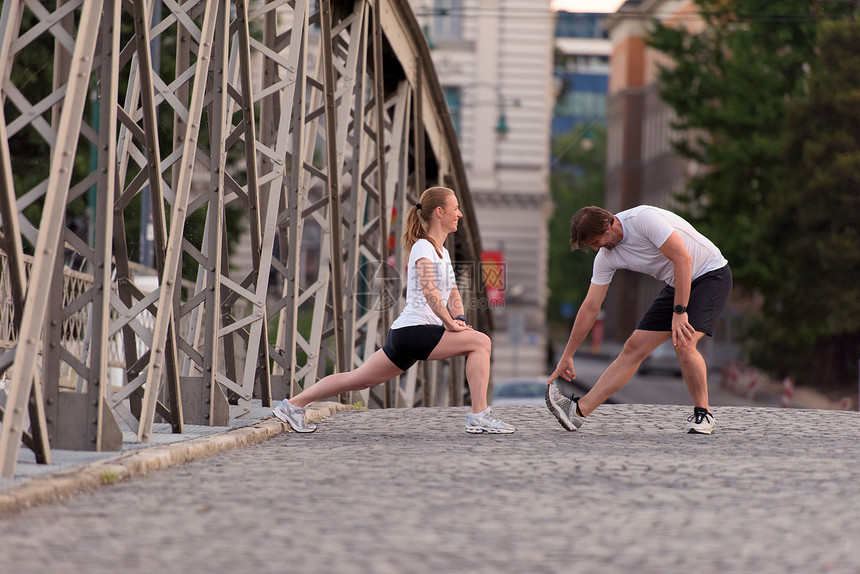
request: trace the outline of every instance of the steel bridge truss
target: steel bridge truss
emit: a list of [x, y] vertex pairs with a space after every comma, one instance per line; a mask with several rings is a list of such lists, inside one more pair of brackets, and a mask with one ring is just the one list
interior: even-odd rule
[[[487, 332], [490, 314], [479, 308], [480, 242], [455, 135], [421, 30], [405, 0], [277, 0], [248, 3], [244, 0], [58, 0], [54, 6], [37, 0], [5, 0], [0, 17], [0, 201], [2, 273], [0, 284], [0, 416], [0, 476], [13, 477], [21, 443], [33, 451], [38, 462], [51, 463], [51, 448], [112, 451], [121, 447], [124, 428], [142, 442], [150, 440], [156, 421], [181, 434], [186, 424], [225, 425], [258, 398], [264, 406], [316, 382], [324, 373], [355, 368], [381, 346], [387, 327], [403, 305], [403, 274], [407, 258], [400, 241], [405, 213], [427, 184], [456, 188], [466, 220], [449, 248], [461, 265], [459, 279], [472, 323]], [[463, 404], [463, 359], [417, 366], [385, 385], [340, 399], [375, 407]], [[130, 261], [138, 239], [132, 223], [145, 200], [152, 216], [153, 270]], [[69, 223], [85, 202], [92, 212], [89, 237], [82, 237]], [[250, 241], [228, 241], [228, 217], [245, 220]], [[34, 61], [52, 72], [52, 86], [33, 86]], [[42, 152], [43, 178], [20, 171]], [[147, 272], [157, 279], [148, 291], [138, 279]], [[239, 260], [251, 261], [250, 271], [236, 271]]]

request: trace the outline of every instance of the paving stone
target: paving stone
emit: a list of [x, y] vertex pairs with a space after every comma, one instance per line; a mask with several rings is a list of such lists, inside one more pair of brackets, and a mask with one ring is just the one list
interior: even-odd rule
[[716, 408], [717, 432], [712, 436], [684, 434], [688, 407], [604, 404], [578, 432], [565, 432], [543, 407], [497, 407], [503, 419], [519, 426], [514, 435], [470, 435], [464, 432], [465, 408], [400, 409], [342, 412], [318, 422], [319, 430], [311, 434], [286, 433], [259, 443], [125, 481], [83, 496], [0, 517], [0, 570], [14, 572], [322, 572], [326, 573], [607, 572], [857, 573], [860, 569], [860, 444], [860, 415], [849, 412], [730, 407]]

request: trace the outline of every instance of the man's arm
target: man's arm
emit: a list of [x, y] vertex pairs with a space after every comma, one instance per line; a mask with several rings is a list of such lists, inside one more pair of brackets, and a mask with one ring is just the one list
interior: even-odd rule
[[575, 372], [573, 364], [573, 356], [592, 328], [597, 318], [610, 285], [599, 285], [591, 283], [586, 296], [577, 313], [570, 336], [557, 366], [550, 378], [548, 383], [560, 376], [569, 381], [575, 377]]
[[[674, 264], [674, 272], [675, 294], [674, 304], [686, 307], [689, 302], [692, 278], [692, 258], [677, 232], [673, 232], [659, 249]], [[692, 340], [695, 330], [689, 322], [688, 313], [681, 314], [673, 313], [672, 326], [672, 338], [675, 345], [681, 345]]]

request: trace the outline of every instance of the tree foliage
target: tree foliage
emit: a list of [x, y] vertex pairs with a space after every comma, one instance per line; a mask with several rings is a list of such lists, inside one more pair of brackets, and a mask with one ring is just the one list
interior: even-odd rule
[[[856, 92], [857, 71], [846, 61], [834, 67], [833, 55], [826, 56], [829, 30], [857, 26], [832, 22], [855, 11], [850, 3], [818, 3], [811, 0], [695, 0], [706, 23], [702, 30], [686, 30], [671, 24], [655, 23], [649, 45], [667, 54], [674, 64], [660, 69], [661, 97], [676, 111], [676, 127], [690, 136], [676, 146], [678, 153], [701, 164], [700, 174], [692, 178], [683, 197], [690, 218], [720, 246], [732, 265], [737, 286], [760, 294], [764, 303], [758, 320], [752, 322], [750, 351], [759, 365], [781, 374], [792, 372], [804, 376], [825, 340], [860, 327], [846, 319], [847, 301], [858, 298], [844, 280], [831, 276], [847, 271], [834, 254], [857, 251], [849, 247], [855, 227], [846, 221], [854, 198], [848, 191], [858, 174], [856, 128], [848, 109], [860, 103], [848, 95]], [[849, 43], [844, 44], [838, 57], [851, 59]], [[838, 378], [845, 382], [853, 373], [842, 368]]]
[[[696, 0], [706, 24], [703, 31], [695, 33], [671, 24], [656, 23], [650, 42], [651, 46], [669, 55], [674, 64], [661, 70], [661, 96], [677, 113], [676, 128], [688, 131], [691, 137], [678, 143], [677, 149], [683, 155], [706, 167], [706, 172], [691, 179], [686, 199], [693, 218], [706, 235], [712, 235], [731, 261], [736, 281], [747, 286], [775, 280], [769, 251], [759, 249], [759, 230], [763, 219], [767, 219], [773, 197], [779, 192], [779, 175], [782, 162], [782, 138], [787, 126], [787, 103], [799, 96], [805, 69], [814, 49], [817, 25], [810, 12], [811, 2], [803, 0]], [[794, 14], [796, 18], [778, 21], [787, 14]]]
[[[779, 246], [781, 280], [766, 292], [762, 320], [756, 331], [761, 359], [773, 364], [787, 361], [783, 357], [791, 357], [794, 369], [807, 378], [815, 376], [831, 386], [855, 382], [860, 336], [860, 150], [860, 92], [855, 83], [860, 74], [860, 27], [855, 23], [829, 22], [820, 26], [816, 54], [810, 67], [807, 96], [789, 104], [782, 189], [773, 202], [772, 225], [767, 227], [764, 239], [767, 245]], [[767, 326], [771, 324], [779, 327], [775, 332]]]
[[569, 243], [570, 220], [575, 211], [586, 205], [602, 205], [604, 192], [606, 147], [606, 132], [602, 126], [582, 126], [557, 138], [552, 145], [553, 168], [550, 180], [550, 189], [554, 206], [554, 212], [549, 223], [549, 261], [548, 280], [550, 291], [547, 315], [551, 322], [568, 322], [569, 317], [563, 317], [561, 309], [563, 304], [579, 305], [584, 298], [590, 281], [593, 257], [583, 253], [571, 253]]

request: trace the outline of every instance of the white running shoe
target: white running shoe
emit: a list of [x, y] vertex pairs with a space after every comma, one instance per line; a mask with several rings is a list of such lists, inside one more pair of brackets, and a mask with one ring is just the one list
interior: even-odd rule
[[318, 426], [306, 423], [306, 415], [305, 408], [294, 407], [285, 399], [274, 408], [273, 414], [282, 421], [289, 424], [295, 432], [304, 433], [310, 433], [316, 430]]
[[694, 414], [689, 417], [688, 433], [697, 434], [712, 434], [715, 428], [715, 421], [714, 417], [707, 409], [699, 407], [694, 407]]
[[489, 408], [482, 413], [470, 413], [466, 418], [466, 432], [474, 434], [486, 433], [493, 434], [508, 434], [512, 433], [517, 429], [513, 426], [505, 423], [493, 412], [491, 408]]
[[569, 431], [576, 431], [585, 422], [585, 417], [578, 415], [576, 410], [578, 398], [569, 398], [561, 392], [556, 381], [554, 381], [546, 387], [545, 399], [547, 406], [550, 411], [564, 428]]

